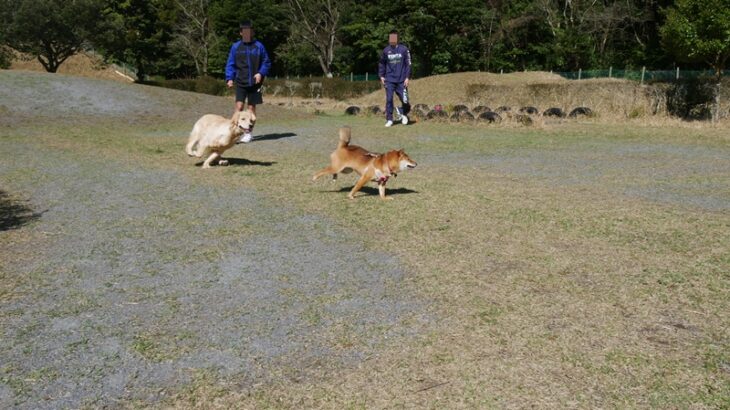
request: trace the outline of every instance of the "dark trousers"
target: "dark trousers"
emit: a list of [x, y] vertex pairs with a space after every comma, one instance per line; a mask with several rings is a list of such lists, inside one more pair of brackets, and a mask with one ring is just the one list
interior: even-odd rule
[[395, 93], [399, 98], [402, 104], [401, 115], [407, 115], [410, 111], [410, 102], [408, 96], [408, 91], [402, 82], [399, 83], [385, 82], [386, 100], [386, 105], [385, 109], [386, 115], [386, 120], [393, 121], [393, 110], [394, 106], [393, 101], [393, 94]]

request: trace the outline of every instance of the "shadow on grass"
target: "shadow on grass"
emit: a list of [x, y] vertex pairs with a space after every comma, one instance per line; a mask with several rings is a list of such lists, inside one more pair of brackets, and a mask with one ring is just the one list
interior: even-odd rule
[[[247, 166], [251, 165], [260, 166], [271, 166], [277, 163], [276, 162], [264, 161], [255, 161], [249, 160], [242, 158], [230, 158], [226, 157], [227, 158], [223, 158], [227, 160], [230, 166]], [[205, 161], [201, 161], [197, 163], [194, 165], [200, 167]]]
[[[417, 193], [419, 192], [405, 188], [390, 189], [386, 188], [386, 196], [395, 195], [408, 194]], [[365, 193], [371, 195], [379, 195], [379, 188], [366, 186], [359, 190], [358, 193]], [[328, 191], [331, 192], [350, 192], [355, 185], [348, 187], [344, 187], [336, 191]]]
[[39, 213], [33, 212], [33, 210], [21, 203], [10, 198], [6, 192], [0, 190], [0, 231], [4, 231], [18, 228], [40, 217], [45, 211]]
[[288, 132], [290, 133], [279, 133], [265, 134], [258, 136], [253, 137], [253, 141], [272, 140], [276, 140], [284, 138], [294, 137], [298, 135], [297, 134]]

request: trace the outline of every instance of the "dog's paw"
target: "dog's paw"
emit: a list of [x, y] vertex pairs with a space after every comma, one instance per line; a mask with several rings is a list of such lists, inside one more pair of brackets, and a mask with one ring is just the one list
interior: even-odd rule
[[219, 166], [227, 166], [229, 165], [229, 161], [227, 160], [221, 159], [218, 163]]

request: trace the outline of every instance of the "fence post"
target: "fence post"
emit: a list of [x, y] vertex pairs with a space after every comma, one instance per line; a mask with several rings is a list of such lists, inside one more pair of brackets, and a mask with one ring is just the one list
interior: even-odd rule
[[645, 76], [645, 66], [643, 66], [642, 69], [641, 77], [641, 81], [640, 84], [643, 85]]
[[351, 72], [350, 75], [350, 81], [353, 82], [354, 80], [353, 72]]
[[612, 78], [612, 66], [610, 66], [609, 69], [609, 78]]
[[503, 74], [503, 69], [500, 69], [500, 75]]
[[679, 75], [680, 71], [679, 67], [677, 67], [676, 72], [676, 79], [678, 80], [680, 75], [680, 73]]
[[581, 80], [582, 74], [582, 70], [583, 69], [579, 68], [578, 76], [578, 80]]
[[366, 72], [365, 75], [365, 80], [367, 83], [368, 79], [368, 72]]

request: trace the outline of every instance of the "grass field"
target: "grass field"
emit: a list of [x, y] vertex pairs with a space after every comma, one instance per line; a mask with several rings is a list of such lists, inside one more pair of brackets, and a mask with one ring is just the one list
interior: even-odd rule
[[[38, 408], [78, 407], [331, 408], [730, 408], [730, 141], [726, 128], [688, 124], [660, 127], [630, 121], [615, 124], [565, 121], [529, 127], [423, 123], [384, 129], [381, 118], [312, 115], [265, 105], [259, 108], [258, 140], [227, 152], [233, 165], [204, 171], [182, 149], [196, 116], [209, 112], [226, 113], [230, 101], [165, 90], [0, 71], [0, 183], [3, 227], [0, 231], [0, 403], [5, 407]], [[353, 142], [378, 152], [401, 147], [420, 164], [387, 184], [394, 201], [380, 201], [373, 185], [352, 201], [345, 199], [355, 177], [311, 183], [311, 175], [326, 164], [341, 125], [353, 126]], [[31, 100], [51, 101], [38, 113]]]

